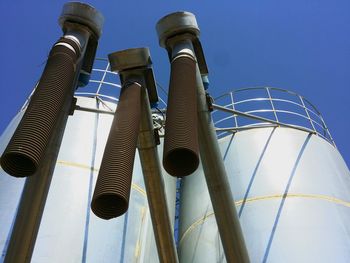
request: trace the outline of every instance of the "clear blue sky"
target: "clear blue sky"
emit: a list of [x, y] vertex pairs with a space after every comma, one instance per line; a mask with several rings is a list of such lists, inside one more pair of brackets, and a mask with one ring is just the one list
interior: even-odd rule
[[[195, 13], [202, 32], [201, 38], [210, 72], [211, 92], [214, 97], [236, 88], [265, 85], [278, 87], [292, 90], [304, 96], [316, 105], [323, 115], [343, 157], [350, 166], [350, 142], [349, 138], [350, 124], [349, 112], [350, 108], [350, 0], [331, 1], [327, 0], [306, 0], [283, 1], [279, 0], [219, 1], [178, 0], [174, 1], [99, 1], [89, 2], [103, 13], [106, 21], [97, 56], [104, 57], [114, 51], [134, 47], [148, 46], [151, 50], [156, 77], [159, 83], [167, 87], [169, 76], [169, 65], [165, 50], [159, 47], [155, 29], [155, 25], [159, 18], [171, 12], [183, 10]], [[18, 111], [40, 76], [48, 53], [52, 45], [62, 33], [57, 23], [64, 1], [33, 1], [19, 0], [15, 1], [1, 0], [0, 9], [2, 14], [0, 50], [0, 63], [1, 73], [0, 134], [4, 130], [11, 119]]]

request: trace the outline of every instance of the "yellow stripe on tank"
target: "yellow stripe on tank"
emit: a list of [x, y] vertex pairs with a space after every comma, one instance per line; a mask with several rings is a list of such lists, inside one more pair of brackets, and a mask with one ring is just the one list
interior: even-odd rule
[[[270, 195], [264, 196], [260, 196], [248, 198], [245, 201], [245, 203], [250, 203], [258, 201], [271, 200], [275, 199], [288, 198], [297, 198], [312, 199], [325, 201], [330, 202], [347, 207], [350, 207], [350, 202], [339, 199], [331, 196], [315, 194], [310, 194], [290, 193], [284, 197], [284, 195], [282, 194]], [[208, 218], [214, 215], [214, 212], [210, 212], [201, 218], [197, 220], [190, 226], [189, 226], [181, 237], [179, 243], [181, 243], [187, 235], [191, 232], [198, 226], [204, 223], [207, 219]], [[243, 199], [235, 202], [235, 206], [239, 206], [243, 204], [244, 200]]]
[[[80, 168], [83, 169], [91, 171], [97, 172], [100, 170], [94, 167], [91, 167], [91, 166], [79, 163], [65, 161], [63, 160], [58, 160], [57, 163], [59, 165], [70, 167]], [[146, 191], [140, 186], [134, 183], [132, 183], [131, 187], [145, 197], [146, 197]]]

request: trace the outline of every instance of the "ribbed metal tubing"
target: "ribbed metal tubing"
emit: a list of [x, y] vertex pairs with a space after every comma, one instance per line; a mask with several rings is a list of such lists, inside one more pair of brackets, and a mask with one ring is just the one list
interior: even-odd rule
[[189, 175], [195, 171], [199, 165], [198, 144], [197, 117], [196, 80], [196, 62], [191, 58], [183, 56], [179, 56], [172, 61], [171, 66], [171, 72], [167, 112], [166, 126], [164, 146], [163, 165], [166, 171], [173, 176], [181, 177]]
[[123, 86], [115, 115], [107, 142], [102, 161], [91, 204], [91, 208], [95, 215], [103, 219], [109, 219], [120, 216], [126, 212], [128, 208], [131, 184], [134, 160], [140, 124], [141, 112], [141, 85], [134, 83], [129, 86]]
[[[42, 156], [42, 159], [35, 176], [27, 177], [22, 193], [8, 246], [4, 260], [4, 263], [30, 263], [43, 212], [57, 158], [69, 112], [71, 105], [71, 97], [66, 94], [61, 106], [58, 110], [57, 117], [53, 125], [48, 141], [48, 146]], [[77, 74], [75, 74], [71, 83], [70, 82], [71, 89], [68, 88], [67, 74], [71, 75], [65, 71], [73, 71], [78, 72], [80, 67], [80, 62], [76, 65], [71, 63], [76, 59], [73, 51], [63, 46], [55, 46], [50, 54], [48, 62], [36, 91], [36, 97], [32, 99], [31, 103], [36, 103], [29, 106], [38, 105], [42, 105], [41, 98], [41, 92], [44, 92], [47, 96], [49, 92], [54, 97], [50, 92], [54, 91], [61, 96], [63, 96], [61, 89], [66, 88], [66, 91], [73, 93], [74, 87], [76, 87], [77, 78]], [[61, 82], [57, 80], [59, 74], [67, 80]], [[45, 74], [52, 74], [52, 81], [48, 80], [49, 76]], [[53, 83], [58, 83], [58, 86], [49, 86]], [[53, 107], [59, 107], [50, 101]], [[45, 110], [41, 114], [46, 117]], [[36, 123], [32, 123], [38, 131]], [[55, 68], [59, 64], [60, 70]], [[38, 91], [41, 88], [47, 91]], [[32, 109], [32, 112], [40, 110]]]
[[[41, 78], [22, 119], [1, 158], [1, 167], [9, 174], [16, 177], [24, 177], [33, 175], [37, 170], [44, 156], [44, 152], [53, 133], [53, 130], [63, 106], [67, 100], [72, 100], [74, 89], [74, 82], [76, 74], [76, 64], [79, 57], [76, 53], [64, 46], [58, 45], [53, 47], [48, 58], [47, 63]], [[78, 51], [78, 47], [73, 42], [72, 46]]]

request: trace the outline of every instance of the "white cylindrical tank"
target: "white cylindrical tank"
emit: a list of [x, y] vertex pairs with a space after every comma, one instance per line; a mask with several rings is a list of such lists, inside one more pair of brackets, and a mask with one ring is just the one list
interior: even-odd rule
[[[268, 127], [267, 123], [256, 123], [250, 125], [232, 114], [231, 123], [237, 123], [231, 130], [234, 134], [223, 136], [218, 140], [233, 195], [240, 220], [251, 262], [282, 262], [286, 263], [334, 262], [341, 263], [350, 262], [350, 173], [343, 159], [328, 135], [316, 129], [308, 132], [299, 128], [312, 128], [303, 125], [292, 127]], [[182, 180], [179, 245], [179, 258], [181, 262], [226, 262], [219, 235], [203, 171], [200, 167], [195, 173]], [[284, 111], [296, 112], [290, 108], [286, 110], [276, 106], [277, 98], [267, 97], [267, 102], [276, 103], [269, 109], [269, 113], [276, 113], [282, 123]], [[312, 119], [310, 126], [316, 126], [317, 119], [310, 117], [312, 109], [306, 109], [304, 114]], [[224, 105], [228, 108], [239, 108], [239, 100]], [[249, 108], [251, 114], [264, 112], [264, 108], [256, 109]], [[249, 101], [255, 103], [263, 101], [263, 98], [259, 97]], [[290, 122], [295, 126], [296, 122], [285, 118], [283, 123]], [[303, 106], [303, 100], [297, 104]], [[249, 100], [246, 96], [241, 101]], [[231, 99], [238, 94], [233, 93]], [[279, 100], [288, 100], [284, 97]]]
[[[123, 216], [106, 221], [95, 216], [90, 209], [90, 204], [103, 153], [113, 118], [113, 114], [76, 110], [68, 120], [54, 173], [35, 245], [31, 262], [40, 263], [101, 262], [158, 262], [158, 257], [139, 157], [136, 151], [129, 207], [127, 213]], [[0, 169], [0, 239], [1, 263], [5, 255], [21, 192], [23, 188], [24, 180], [11, 177]], [[78, 96], [77, 105], [94, 111], [98, 110], [113, 113], [116, 107], [116, 102], [105, 100], [103, 96], [93, 94], [89, 97]], [[170, 215], [174, 220], [175, 207], [176, 180], [163, 172]], [[23, 113], [19, 112], [0, 138], [0, 154], [4, 150]]]

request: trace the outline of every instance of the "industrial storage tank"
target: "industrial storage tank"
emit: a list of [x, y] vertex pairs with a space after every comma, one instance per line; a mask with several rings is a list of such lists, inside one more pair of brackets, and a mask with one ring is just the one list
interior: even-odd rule
[[[117, 74], [110, 71], [109, 64], [106, 59], [98, 59], [95, 63], [95, 67], [89, 85], [78, 90], [75, 95], [77, 99], [76, 108], [73, 115], [69, 117], [56, 165], [45, 207], [33, 253], [31, 262], [66, 262], [158, 262], [158, 256], [147, 199], [140, 160], [136, 152], [131, 192], [128, 212], [122, 216], [106, 221], [97, 217], [91, 212], [90, 204], [102, 157], [117, 103], [117, 96], [120, 85], [116, 83], [119, 78]], [[0, 169], [0, 249], [2, 253], [0, 263], [4, 260], [25, 179], [13, 178]], [[174, 227], [175, 210], [176, 179], [167, 175], [163, 170], [165, 189], [170, 216]], [[25, 104], [22, 109], [14, 118], [0, 138], [0, 152], [2, 153], [18, 124], [26, 108]]]
[[[348, 224], [350, 214], [349, 171], [336, 146], [322, 117], [315, 107], [303, 97], [285, 90], [262, 87], [231, 92], [215, 100], [215, 104], [221, 104], [227, 111], [218, 110], [213, 112], [221, 152], [226, 168], [239, 216], [251, 262], [349, 262], [350, 228]], [[139, 157], [136, 154], [129, 210], [124, 216], [107, 221], [97, 218], [90, 210], [90, 201], [117, 101], [115, 91], [118, 86], [116, 73], [112, 73], [106, 60], [98, 60], [89, 87], [76, 93], [77, 105], [74, 115], [69, 117], [34, 250], [31, 262], [158, 262], [158, 258]], [[180, 262], [226, 262], [201, 165], [194, 174], [181, 179], [180, 214], [178, 249]], [[0, 248], [2, 252], [1, 262], [5, 256], [24, 180], [10, 177], [1, 169], [0, 182]], [[163, 170], [168, 205], [173, 226], [175, 215], [176, 180]], [[5, 130], [0, 140], [2, 152], [20, 120], [26, 105], [22, 109]]]
[[[219, 139], [219, 146], [226, 169], [230, 186], [233, 194], [242, 229], [251, 262], [350, 262], [350, 172], [339, 152], [320, 113], [307, 99], [290, 91], [274, 88], [258, 88], [237, 90], [224, 95], [215, 100], [215, 103], [225, 107], [225, 111], [219, 110], [212, 112]], [[201, 166], [194, 174], [182, 179], [180, 203], [179, 260], [183, 262], [226, 262], [203, 171]]]

